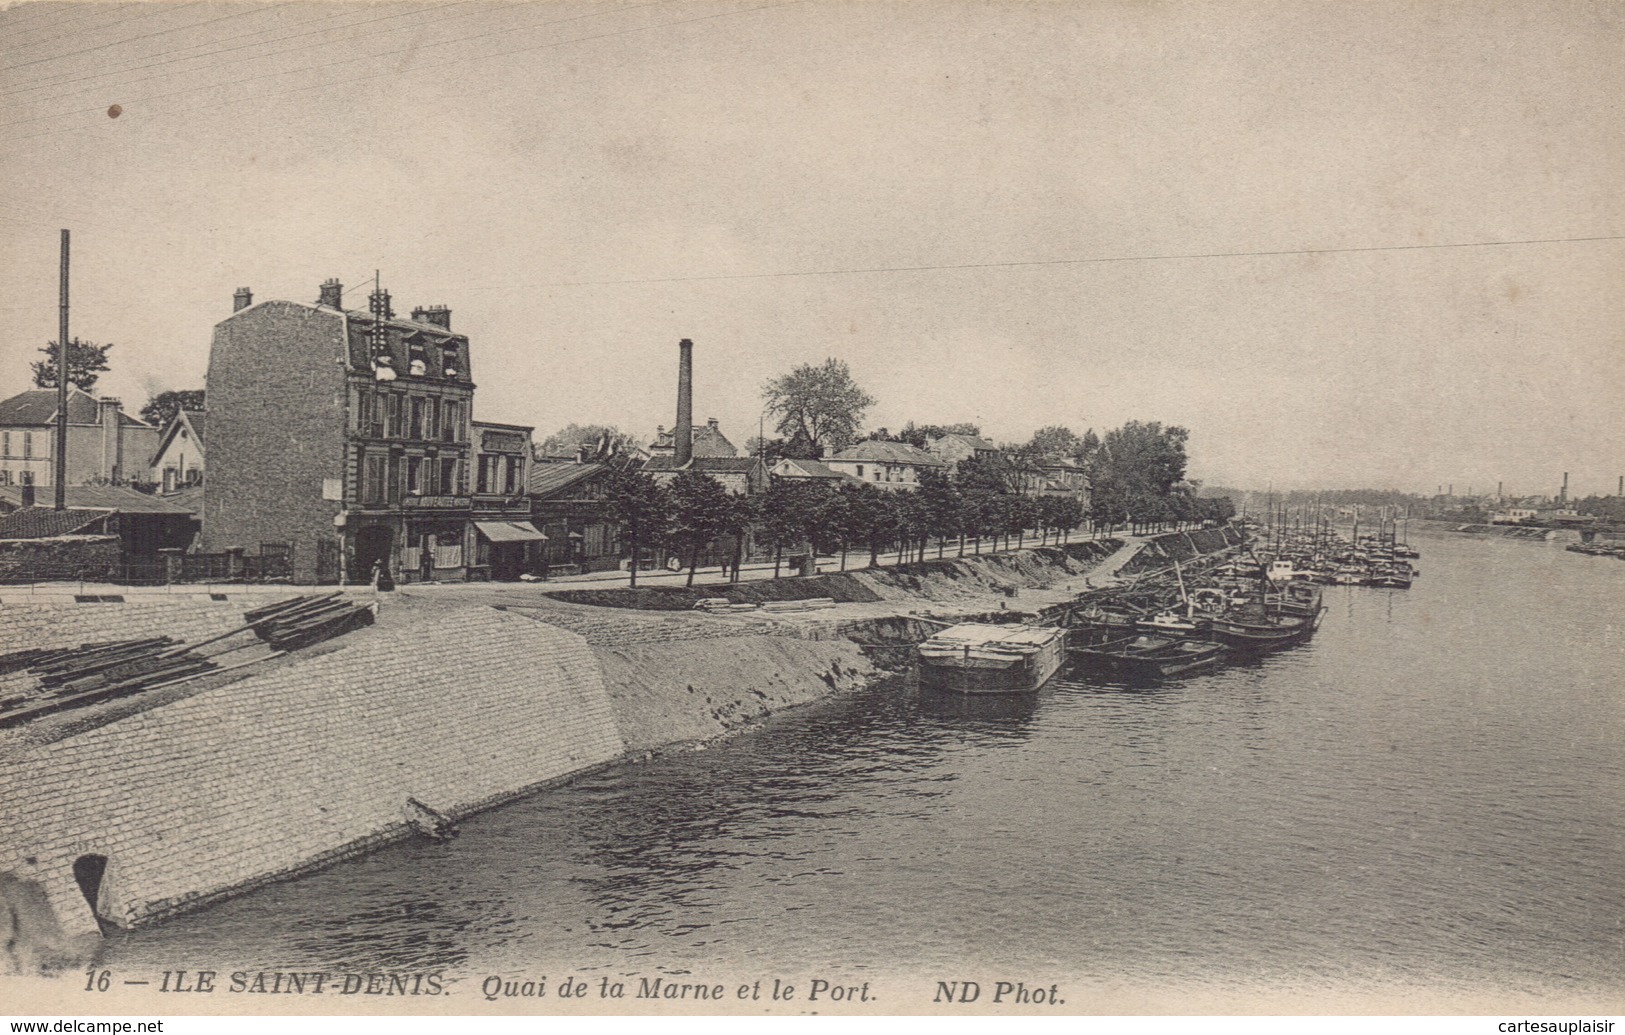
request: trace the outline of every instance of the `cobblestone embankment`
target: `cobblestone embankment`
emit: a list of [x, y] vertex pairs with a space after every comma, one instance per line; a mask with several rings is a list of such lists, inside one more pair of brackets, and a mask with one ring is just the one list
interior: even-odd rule
[[[1023, 603], [1061, 599], [1120, 544], [1112, 540], [849, 575], [870, 599], [803, 615], [713, 615], [591, 607], [549, 599], [540, 592], [493, 588], [490, 594], [384, 599], [375, 626], [174, 695], [37, 734], [0, 736], [0, 945], [0, 967], [30, 970], [52, 954], [72, 956], [76, 938], [95, 937], [97, 915], [116, 925], [139, 925], [408, 836], [426, 808], [454, 818], [635, 752], [726, 735], [773, 712], [860, 687], [879, 672], [859, 644], [910, 642], [930, 633], [934, 621], [915, 610], [925, 601], [937, 616], [994, 609], [1020, 586]], [[5, 602], [3, 652], [166, 634], [192, 643], [240, 625], [244, 602], [203, 598], [53, 605]], [[1107, 559], [1108, 566], [1138, 549], [1134, 543]]]

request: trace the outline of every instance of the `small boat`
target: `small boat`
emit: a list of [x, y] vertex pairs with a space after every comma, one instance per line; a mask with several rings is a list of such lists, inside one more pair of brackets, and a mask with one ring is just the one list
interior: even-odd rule
[[1295, 643], [1308, 638], [1318, 626], [1324, 612], [1323, 607], [1312, 616], [1280, 614], [1253, 615], [1249, 616], [1229, 615], [1212, 620], [1210, 635], [1215, 640], [1237, 650], [1266, 650]]
[[1142, 619], [1136, 626], [1139, 630], [1156, 635], [1181, 638], [1205, 636], [1209, 620], [1179, 613], [1174, 610], [1165, 610], [1148, 619]]
[[942, 630], [916, 647], [921, 686], [967, 694], [1018, 693], [1036, 691], [1057, 672], [1066, 656], [1066, 629], [1052, 626], [965, 623]]
[[1140, 636], [1072, 650], [1072, 654], [1088, 662], [1110, 669], [1133, 679], [1157, 679], [1185, 673], [1215, 662], [1224, 650], [1219, 644], [1186, 639], [1149, 635]]

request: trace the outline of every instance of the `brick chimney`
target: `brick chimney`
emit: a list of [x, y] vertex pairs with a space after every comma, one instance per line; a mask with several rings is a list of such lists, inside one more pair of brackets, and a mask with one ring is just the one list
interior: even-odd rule
[[692, 358], [693, 344], [691, 340], [684, 338], [679, 343], [680, 356], [676, 424], [674, 428], [674, 466], [681, 467], [692, 461], [692, 439], [693, 435], [692, 412]]
[[121, 483], [123, 479], [123, 427], [120, 411], [120, 402], [117, 398], [103, 397], [97, 400], [102, 434], [101, 476], [115, 484]]
[[250, 307], [253, 303], [252, 291], [246, 287], [239, 287], [234, 294], [234, 313]]
[[320, 296], [316, 304], [337, 309], [342, 308], [343, 286], [337, 278], [331, 278], [320, 285]]
[[412, 310], [411, 318], [415, 322], [426, 323], [450, 330], [451, 309], [443, 306], [419, 307]]

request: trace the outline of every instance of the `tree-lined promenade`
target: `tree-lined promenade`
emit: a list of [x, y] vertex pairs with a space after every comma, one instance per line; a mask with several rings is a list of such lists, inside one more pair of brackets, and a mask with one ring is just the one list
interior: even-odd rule
[[[1228, 499], [1200, 499], [1185, 477], [1187, 430], [1134, 420], [1101, 437], [1056, 426], [1040, 429], [1029, 443], [962, 459], [949, 467], [919, 469], [914, 486], [887, 489], [868, 482], [779, 477], [760, 495], [735, 495], [704, 473], [685, 469], [663, 484], [630, 461], [615, 465], [604, 490], [607, 516], [619, 522], [632, 558], [631, 581], [635, 586], [640, 559], [656, 550], [670, 551], [688, 569], [690, 585], [701, 554], [721, 541], [733, 552], [721, 562], [737, 576], [747, 532], [773, 553], [775, 578], [782, 572], [786, 554], [836, 555], [843, 570], [852, 551], [866, 551], [871, 567], [885, 557], [901, 562], [996, 549], [1064, 542], [1086, 524], [1090, 532], [1137, 531], [1229, 520], [1235, 512]], [[752, 442], [752, 451], [766, 458], [817, 459], [852, 442], [872, 399], [852, 382], [845, 365], [833, 360], [819, 366], [806, 366], [768, 384], [763, 392], [770, 411], [779, 415], [779, 439]], [[1028, 493], [1032, 472], [1057, 461], [1086, 472], [1093, 485], [1087, 506], [1078, 492]], [[881, 430], [868, 437], [913, 443], [948, 433], [978, 435], [973, 425], [920, 426], [910, 423], [898, 437]]]

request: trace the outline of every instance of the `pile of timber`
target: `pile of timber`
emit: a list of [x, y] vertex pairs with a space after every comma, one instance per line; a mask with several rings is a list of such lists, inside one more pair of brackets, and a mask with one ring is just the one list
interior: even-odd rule
[[33, 693], [0, 700], [0, 727], [17, 725], [37, 717], [151, 689], [215, 669], [217, 663], [167, 636], [51, 651], [18, 652], [32, 655], [24, 666], [38, 681]]
[[[226, 668], [244, 668], [373, 623], [374, 609], [344, 600], [341, 593], [294, 598], [245, 612], [245, 624], [188, 646], [166, 635], [127, 641], [88, 643], [73, 648], [21, 651], [0, 655], [0, 676], [24, 672], [31, 680], [11, 678], [0, 692], [0, 728], [15, 726], [54, 713], [167, 686], [221, 670], [221, 657], [256, 646], [259, 652]], [[200, 649], [238, 637], [236, 645], [221, 645], [205, 656]], [[241, 639], [251, 630], [256, 638]]]
[[321, 596], [293, 598], [247, 612], [245, 616], [259, 638], [280, 651], [294, 650], [334, 637], [373, 622], [373, 609], [346, 600], [340, 592]]

